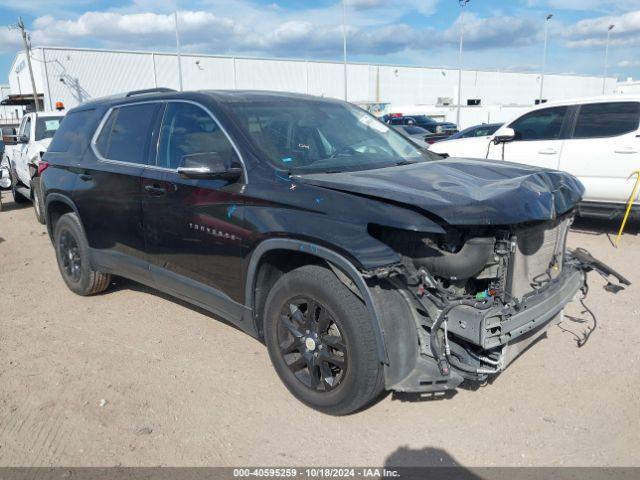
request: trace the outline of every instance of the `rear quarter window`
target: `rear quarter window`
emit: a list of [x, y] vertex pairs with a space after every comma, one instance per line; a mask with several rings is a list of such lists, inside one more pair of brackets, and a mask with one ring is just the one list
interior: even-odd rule
[[95, 109], [88, 109], [75, 112], [70, 112], [61, 120], [60, 125], [54, 136], [47, 152], [58, 153], [82, 154], [88, 146], [92, 136], [93, 131], [97, 122]]
[[573, 138], [597, 138], [617, 136], [636, 131], [638, 129], [640, 120], [640, 102], [607, 102], [581, 105], [579, 111], [574, 131]]

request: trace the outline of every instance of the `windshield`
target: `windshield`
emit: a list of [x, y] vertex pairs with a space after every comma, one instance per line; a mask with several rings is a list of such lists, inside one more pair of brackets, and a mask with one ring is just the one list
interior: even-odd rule
[[48, 138], [52, 138], [59, 127], [61, 119], [61, 117], [42, 117], [38, 116], [36, 123], [35, 140], [40, 140]]
[[314, 172], [331, 172], [361, 170], [397, 165], [430, 159], [434, 157], [361, 109], [345, 103], [335, 103], [323, 101], [296, 100], [292, 101], [254, 101], [228, 104], [238, 122], [253, 142], [265, 155], [270, 163], [279, 169], [297, 173]]

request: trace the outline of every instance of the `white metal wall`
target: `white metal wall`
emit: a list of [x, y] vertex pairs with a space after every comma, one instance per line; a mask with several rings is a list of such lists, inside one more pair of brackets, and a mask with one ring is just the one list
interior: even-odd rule
[[[160, 86], [178, 89], [178, 64], [176, 55], [168, 53], [134, 52], [45, 47], [34, 49], [34, 68], [38, 91], [45, 94], [45, 107], [51, 109], [58, 100], [70, 107], [88, 99], [126, 91]], [[329, 97], [342, 98], [344, 94], [343, 67], [342, 63], [196, 55], [182, 55], [183, 84], [185, 89], [253, 89], [289, 91]], [[390, 103], [394, 105], [436, 105], [438, 97], [448, 97], [457, 102], [458, 71], [454, 69], [360, 64], [348, 64], [348, 100], [353, 101], [373, 101]], [[480, 98], [484, 107], [495, 105], [532, 105], [538, 96], [540, 75], [533, 73], [463, 70], [462, 87], [462, 100], [465, 105], [468, 98]], [[544, 97], [551, 101], [600, 94], [602, 90], [602, 77], [548, 74], [544, 81]], [[12, 93], [30, 93], [30, 83], [23, 53], [19, 53], [9, 76]], [[614, 78], [606, 78], [607, 93], [614, 93], [616, 83]]]

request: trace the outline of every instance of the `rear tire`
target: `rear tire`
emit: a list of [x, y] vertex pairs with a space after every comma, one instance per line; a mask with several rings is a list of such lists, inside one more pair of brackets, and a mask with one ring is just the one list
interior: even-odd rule
[[109, 286], [111, 275], [93, 270], [90, 264], [88, 244], [78, 217], [75, 213], [66, 213], [56, 222], [54, 232], [54, 244], [58, 266], [63, 279], [70, 290], [79, 295], [84, 296], [95, 294], [103, 291]]
[[294, 396], [307, 405], [322, 412], [334, 415], [346, 415], [364, 407], [377, 397], [383, 388], [383, 367], [378, 358], [374, 328], [367, 308], [329, 269], [316, 265], [308, 265], [296, 269], [286, 274], [275, 283], [266, 300], [264, 319], [265, 339], [274, 368], [285, 385]]
[[38, 222], [44, 225], [46, 222], [44, 210], [44, 204], [41, 185], [41, 177], [34, 177], [32, 181], [33, 203], [35, 215]]

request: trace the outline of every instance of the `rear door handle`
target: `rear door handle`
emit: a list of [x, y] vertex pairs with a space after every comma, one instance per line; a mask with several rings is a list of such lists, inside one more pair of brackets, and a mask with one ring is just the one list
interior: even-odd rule
[[92, 176], [88, 174], [81, 174], [80, 173], [79, 178], [84, 181], [88, 181], [92, 180]]
[[552, 148], [547, 148], [538, 151], [539, 154], [548, 155], [553, 155], [558, 153], [558, 151]]
[[166, 189], [157, 185], [145, 185], [144, 187], [145, 191], [149, 193], [151, 195], [158, 196], [163, 195], [166, 193]]
[[615, 153], [624, 154], [631, 154], [638, 153], [638, 151], [632, 147], [622, 147], [620, 148], [619, 148], [614, 151]]

